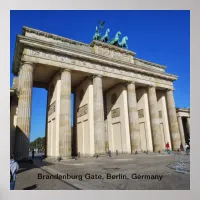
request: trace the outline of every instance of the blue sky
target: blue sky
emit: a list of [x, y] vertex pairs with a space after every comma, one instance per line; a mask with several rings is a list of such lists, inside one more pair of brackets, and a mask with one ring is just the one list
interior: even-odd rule
[[[76, 40], [86, 43], [91, 43], [95, 28], [98, 24], [98, 20], [106, 21], [105, 28], [111, 28], [110, 36], [113, 37], [118, 30], [122, 33], [122, 36], [128, 35], [128, 45], [130, 50], [136, 53], [136, 57], [167, 66], [166, 72], [179, 76], [178, 80], [174, 82], [175, 91], [174, 94], [176, 107], [190, 107], [190, 11], [10, 11], [10, 69], [13, 67], [12, 66], [16, 37], [17, 34], [21, 34], [23, 26], [27, 26]], [[46, 100], [47, 92], [43, 89], [33, 88], [32, 108], [31, 131], [30, 141], [43, 136], [45, 135]], [[11, 69], [10, 71], [10, 87], [12, 84], [13, 76]]]

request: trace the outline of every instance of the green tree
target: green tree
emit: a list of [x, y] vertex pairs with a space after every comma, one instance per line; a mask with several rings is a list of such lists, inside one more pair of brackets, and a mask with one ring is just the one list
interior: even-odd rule
[[31, 151], [36, 148], [38, 148], [39, 151], [44, 151], [45, 149], [45, 137], [40, 138], [42, 137], [40, 137], [31, 142], [30, 143], [29, 147]]

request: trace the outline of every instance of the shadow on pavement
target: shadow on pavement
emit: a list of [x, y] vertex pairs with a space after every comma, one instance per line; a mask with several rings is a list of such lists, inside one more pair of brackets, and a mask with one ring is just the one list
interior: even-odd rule
[[32, 163], [30, 160], [25, 161], [27, 162], [23, 161], [23, 162], [18, 161], [19, 166], [19, 170], [18, 170], [17, 174], [19, 174], [28, 170], [30, 170], [34, 168], [38, 168], [40, 167], [33, 163], [37, 163], [36, 162], [40, 164], [42, 166], [47, 166], [54, 165], [54, 164], [43, 160], [41, 163], [40, 158], [39, 156], [37, 157], [35, 157]]
[[37, 184], [35, 184], [33, 185], [22, 189], [25, 190], [32, 190], [37, 188]]

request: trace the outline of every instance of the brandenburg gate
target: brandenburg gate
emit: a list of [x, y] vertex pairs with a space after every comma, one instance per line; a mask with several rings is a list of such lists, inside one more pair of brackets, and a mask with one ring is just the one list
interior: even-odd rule
[[[108, 151], [121, 153], [122, 154], [149, 151], [150, 152], [156, 152], [165, 150], [165, 145], [168, 141], [171, 149], [176, 150], [180, 148], [181, 138], [179, 130], [173, 93], [173, 81], [177, 80], [177, 76], [165, 72], [166, 67], [161, 65], [150, 62], [137, 58], [135, 53], [114, 43], [117, 38], [121, 33], [114, 38], [112, 43], [108, 43], [103, 40], [96, 38], [89, 44], [76, 41], [27, 27], [23, 27], [22, 35], [17, 35], [15, 52], [12, 71], [18, 80], [17, 88], [18, 94], [18, 104], [14, 153], [18, 158], [27, 157], [29, 153], [29, 147], [31, 112], [32, 90], [33, 87], [45, 88], [48, 92], [46, 122], [46, 152], [48, 157], [58, 157], [67, 158], [79, 154], [83, 156], [105, 155]], [[72, 124], [71, 114], [74, 108], [74, 122], [73, 133], [71, 128]], [[74, 107], [72, 107], [71, 96], [72, 92], [74, 95]]]

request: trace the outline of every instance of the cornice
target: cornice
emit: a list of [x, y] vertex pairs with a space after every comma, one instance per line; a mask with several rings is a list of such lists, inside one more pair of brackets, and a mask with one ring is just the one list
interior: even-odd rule
[[134, 60], [137, 60], [145, 64], [153, 66], [164, 69], [166, 69], [166, 66], [161, 65], [151, 62], [138, 58], [134, 58]]
[[77, 45], [90, 47], [88, 46], [90, 45], [80, 42], [70, 39], [64, 37], [49, 33], [39, 30], [24, 26], [22, 31], [22, 35], [26, 36], [25, 35], [26, 32], [32, 33], [36, 33], [34, 34], [39, 35], [46, 37], [46, 38], [50, 38], [64, 42], [68, 42], [66, 43]]
[[85, 59], [90, 60], [97, 63], [102, 63], [120, 68], [121, 69], [129, 70], [135, 72], [133, 71], [140, 73], [152, 76], [161, 78], [172, 81], [176, 80], [178, 77], [174, 75], [168, 74], [164, 72], [161, 72], [157, 70], [149, 70], [145, 67], [141, 67], [137, 65], [116, 60], [108, 58], [105, 59], [103, 56], [101, 56], [88, 52], [84, 52], [80, 50], [73, 48], [66, 47], [57, 44], [53, 44], [49, 42], [41, 40], [40, 40], [30, 37], [18, 35], [17, 40], [17, 47], [15, 50], [15, 66], [13, 64], [13, 72], [17, 74], [17, 70], [14, 70], [14, 66], [15, 67], [17, 67], [19, 60], [16, 59], [22, 56], [22, 49], [24, 47], [29, 47], [34, 48], [41, 49], [65, 55], [71, 53], [69, 54], [73, 54], [69, 56], [78, 57], [81, 59]]

